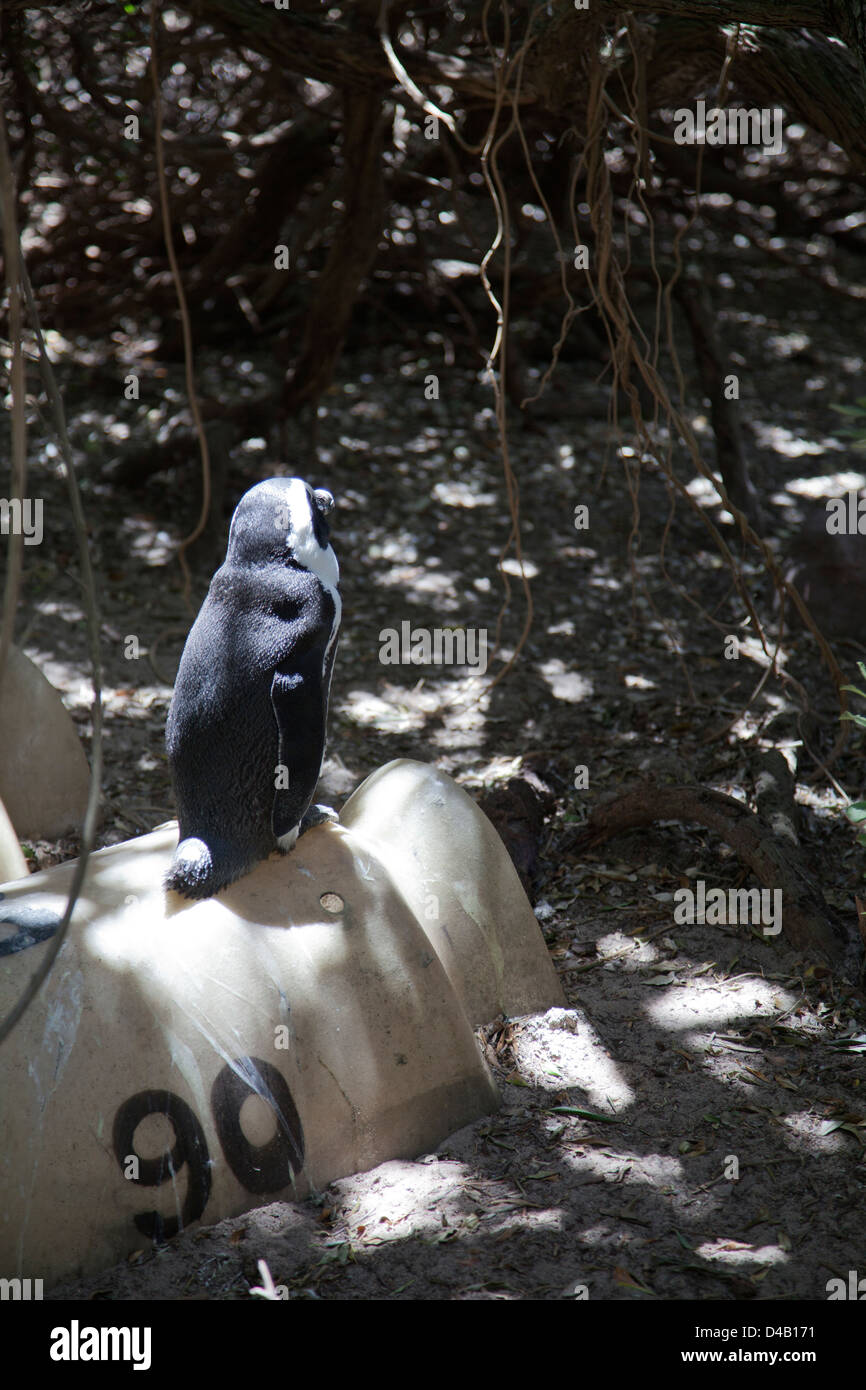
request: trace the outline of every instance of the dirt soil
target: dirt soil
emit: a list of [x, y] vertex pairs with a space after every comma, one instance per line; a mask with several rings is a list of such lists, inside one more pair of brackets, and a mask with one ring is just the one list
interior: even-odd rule
[[[744, 618], [700, 518], [679, 507], [659, 561], [670, 500], [660, 472], [649, 462], [640, 476], [640, 532], [633, 570], [626, 557], [633, 511], [615, 438], [607, 421], [608, 391], [584, 362], [565, 363], [530, 422], [511, 418], [511, 458], [519, 482], [523, 544], [534, 602], [534, 627], [512, 672], [473, 706], [468, 673], [379, 665], [381, 628], [465, 624], [495, 630], [503, 590], [496, 562], [510, 529], [489, 390], [472, 372], [444, 366], [435, 344], [428, 360], [394, 347], [350, 356], [320, 408], [317, 469], [303, 424], [289, 426], [284, 460], [257, 440], [232, 453], [221, 536], [239, 493], [273, 471], [299, 472], [334, 491], [344, 610], [332, 697], [325, 789], [337, 805], [378, 765], [401, 755], [436, 763], [476, 796], [530, 765], [557, 795], [541, 841], [534, 906], [570, 1005], [539, 1018], [490, 1020], [479, 1039], [498, 1080], [503, 1107], [448, 1139], [437, 1152], [342, 1179], [308, 1202], [275, 1202], [52, 1293], [53, 1298], [246, 1300], [263, 1281], [261, 1260], [287, 1297], [333, 1299], [604, 1299], [826, 1299], [828, 1279], [866, 1273], [866, 1022], [862, 990], [753, 928], [676, 925], [672, 893], [698, 879], [723, 887], [755, 885], [728, 847], [704, 829], [670, 822], [620, 836], [589, 857], [575, 854], [575, 833], [596, 800], [639, 775], [707, 785], [752, 802], [758, 754], [779, 747], [797, 771], [803, 861], [854, 933], [866, 858], [843, 814], [844, 800], [808, 752], [826, 758], [838, 730], [838, 705], [812, 639], [799, 632], [785, 644], [785, 679], [770, 678], [752, 699], [764, 669], [753, 655], [724, 660], [723, 639]], [[174, 815], [162, 736], [174, 672], [189, 621], [171, 548], [193, 523], [198, 494], [195, 468], [122, 493], [107, 486], [103, 470], [130, 417], [104, 387], [70, 410], [72, 434], [85, 457], [85, 500], [100, 581], [107, 707], [104, 845], [141, 833]], [[737, 292], [719, 290], [720, 332], [741, 358], [742, 413], [755, 480], [782, 540], [794, 538], [827, 473], [863, 478], [829, 407], [858, 393], [863, 308], [827, 291], [801, 294], [790, 270], [737, 260]], [[33, 476], [45, 501], [46, 542], [28, 560], [17, 640], [61, 691], [89, 749], [89, 699], [85, 633], [62, 483], [35, 434]], [[863, 746], [856, 731], [832, 772], [851, 797], [863, 794]], [[203, 382], [211, 390], [240, 390], [236, 362], [201, 354]], [[501, 629], [506, 656], [518, 641], [526, 606], [511, 560], [511, 601]], [[772, 619], [772, 591], [751, 556], [745, 560], [762, 617]], [[172, 364], [152, 387], [165, 417], [167, 388], [181, 392], [182, 370]], [[70, 843], [32, 846], [35, 868], [75, 852]], [[862, 649], [840, 642], [835, 650], [850, 679]], [[573, 529], [575, 504], [590, 505], [589, 531]], [[139, 635], [143, 657], [124, 660], [126, 635]], [[267, 364], [250, 359], [242, 378], [253, 387]], [[425, 400], [424, 376], [439, 374], [440, 399]], [[574, 791], [574, 767], [589, 767], [589, 790]], [[199, 566], [194, 594], [200, 602], [210, 571]], [[696, 494], [718, 520], [718, 503], [696, 484]], [[695, 425], [711, 454], [707, 421]]]

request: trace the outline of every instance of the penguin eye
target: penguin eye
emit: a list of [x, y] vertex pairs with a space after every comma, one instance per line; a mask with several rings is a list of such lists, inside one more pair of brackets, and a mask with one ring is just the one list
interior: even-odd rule
[[327, 516], [333, 510], [335, 505], [333, 496], [327, 489], [316, 489], [313, 494], [313, 500], [317, 508], [322, 515]]

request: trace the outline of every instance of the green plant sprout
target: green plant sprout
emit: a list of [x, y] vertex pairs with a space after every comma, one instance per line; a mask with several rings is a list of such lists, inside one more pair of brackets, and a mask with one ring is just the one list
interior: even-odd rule
[[833, 404], [831, 408], [836, 412], [853, 422], [839, 431], [843, 436], [851, 441], [852, 448], [856, 451], [866, 453], [866, 395], [856, 399], [856, 403], [844, 405]]

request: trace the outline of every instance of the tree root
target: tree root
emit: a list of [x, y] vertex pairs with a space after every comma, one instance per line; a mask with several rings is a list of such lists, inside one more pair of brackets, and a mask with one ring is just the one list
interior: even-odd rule
[[623, 831], [665, 820], [697, 823], [715, 832], [728, 844], [764, 887], [783, 890], [783, 931], [792, 945], [847, 972], [856, 972], [856, 946], [842, 921], [825, 901], [818, 885], [800, 861], [788, 835], [786, 843], [740, 801], [717, 791], [697, 785], [664, 785], [642, 780], [597, 805], [573, 847], [580, 853]]

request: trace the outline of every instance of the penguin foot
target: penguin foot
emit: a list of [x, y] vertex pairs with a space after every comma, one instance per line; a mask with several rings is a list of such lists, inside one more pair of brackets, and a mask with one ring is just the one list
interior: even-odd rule
[[277, 842], [279, 850], [284, 854], [289, 852], [294, 846], [299, 836], [299, 826], [296, 826], [287, 832], [277, 837]]
[[176, 850], [172, 864], [164, 880], [164, 887], [189, 898], [197, 899], [211, 897], [217, 890], [219, 885], [215, 884], [213, 858], [209, 847], [203, 840], [191, 837], [180, 842]]
[[302, 819], [299, 829], [299, 836], [304, 834], [308, 830], [324, 823], [339, 823], [339, 815], [331, 808], [323, 804], [314, 804], [308, 810]]

